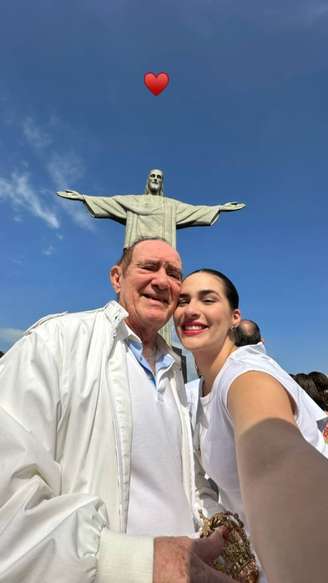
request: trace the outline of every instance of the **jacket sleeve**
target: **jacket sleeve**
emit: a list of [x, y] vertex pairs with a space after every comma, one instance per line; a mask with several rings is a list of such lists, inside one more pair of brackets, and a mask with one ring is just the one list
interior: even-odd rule
[[106, 509], [102, 500], [93, 494], [62, 492], [60, 464], [56, 460], [57, 425], [60, 419], [62, 405], [59, 392], [59, 384], [61, 371], [50, 342], [46, 342], [35, 330], [21, 339], [0, 361], [0, 582], [5, 583], [113, 583], [152, 582], [153, 539], [145, 537], [131, 537], [111, 532], [109, 528]]

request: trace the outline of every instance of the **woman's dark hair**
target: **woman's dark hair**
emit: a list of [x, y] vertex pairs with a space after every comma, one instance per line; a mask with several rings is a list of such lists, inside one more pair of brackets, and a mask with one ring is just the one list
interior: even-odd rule
[[187, 275], [184, 279], [186, 279], [190, 276], [197, 273], [207, 273], [216, 277], [221, 280], [223, 284], [226, 297], [232, 310], [238, 309], [239, 305], [239, 295], [237, 289], [229, 278], [221, 272], [210, 268], [203, 268], [196, 270]]
[[325, 410], [326, 409], [324, 400], [317, 387], [312, 377], [308, 374], [303, 373], [299, 373], [294, 375], [294, 379], [305, 391], [317, 404], [320, 407]]

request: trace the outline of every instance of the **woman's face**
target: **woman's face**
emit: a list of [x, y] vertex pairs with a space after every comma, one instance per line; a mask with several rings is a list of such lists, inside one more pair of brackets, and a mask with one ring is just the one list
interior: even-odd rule
[[228, 337], [231, 329], [240, 323], [240, 313], [238, 309], [232, 310], [226, 297], [224, 283], [217, 277], [204, 271], [187, 277], [183, 282], [174, 316], [177, 333], [184, 347], [193, 352], [203, 351], [216, 352], [221, 349]]

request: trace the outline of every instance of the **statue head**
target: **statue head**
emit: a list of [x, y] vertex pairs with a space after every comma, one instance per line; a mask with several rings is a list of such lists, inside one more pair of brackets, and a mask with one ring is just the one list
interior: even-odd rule
[[149, 173], [145, 189], [145, 194], [155, 195], [160, 196], [164, 196], [163, 185], [164, 175], [162, 171], [158, 169], [152, 169]]

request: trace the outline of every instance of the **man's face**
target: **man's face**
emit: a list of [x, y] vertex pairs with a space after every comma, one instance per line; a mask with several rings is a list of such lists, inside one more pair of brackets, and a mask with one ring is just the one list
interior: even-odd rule
[[158, 195], [160, 194], [163, 182], [163, 174], [161, 170], [155, 169], [151, 170], [148, 176], [148, 188], [152, 195]]
[[181, 260], [177, 252], [168, 244], [159, 240], [139, 242], [134, 249], [131, 262], [124, 274], [120, 266], [114, 266], [111, 272], [111, 279], [114, 290], [119, 294], [119, 302], [129, 313], [127, 320], [128, 324], [141, 338], [145, 330], [148, 333], [156, 332], [169, 320], [176, 306], [181, 286]]

